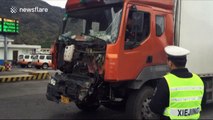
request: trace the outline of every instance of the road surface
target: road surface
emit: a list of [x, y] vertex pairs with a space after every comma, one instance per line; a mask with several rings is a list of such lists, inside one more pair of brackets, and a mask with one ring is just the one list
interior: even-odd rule
[[[88, 113], [82, 112], [76, 107], [74, 103], [68, 104], [58, 104], [47, 100], [45, 96], [47, 83], [48, 83], [48, 80], [42, 80], [40, 81], [26, 81], [10, 83], [1, 83], [0, 86], [0, 119], [105, 119], [103, 118], [110, 119], [125, 119], [125, 114], [122, 112], [115, 111], [108, 109], [104, 107], [100, 107], [96, 112], [92, 113]], [[209, 104], [203, 111], [201, 115], [202, 120], [203, 119], [208, 119], [213, 118], [213, 104]]]

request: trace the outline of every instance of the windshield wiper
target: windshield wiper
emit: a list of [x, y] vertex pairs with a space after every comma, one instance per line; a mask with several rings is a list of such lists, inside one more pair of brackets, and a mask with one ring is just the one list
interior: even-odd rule
[[93, 35], [88, 34], [84, 33], [81, 34], [84, 35], [97, 39], [105, 41], [105, 40], [100, 38]]

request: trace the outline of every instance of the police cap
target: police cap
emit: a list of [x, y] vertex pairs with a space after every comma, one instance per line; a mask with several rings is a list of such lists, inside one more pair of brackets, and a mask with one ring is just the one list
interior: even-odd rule
[[164, 49], [168, 56], [168, 59], [175, 60], [173, 59], [180, 60], [186, 60], [186, 54], [187, 56], [190, 52], [190, 51], [184, 48], [176, 46], [166, 46], [168, 47], [164, 47], [166, 48]]

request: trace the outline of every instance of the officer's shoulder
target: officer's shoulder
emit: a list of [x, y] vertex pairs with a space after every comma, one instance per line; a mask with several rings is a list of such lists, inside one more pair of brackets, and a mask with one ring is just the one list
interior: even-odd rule
[[159, 79], [158, 82], [159, 85], [167, 86], [167, 83], [165, 78], [163, 77]]

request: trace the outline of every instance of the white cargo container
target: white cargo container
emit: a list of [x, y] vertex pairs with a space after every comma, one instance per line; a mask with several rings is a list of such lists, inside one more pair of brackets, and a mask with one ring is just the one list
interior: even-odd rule
[[195, 73], [196, 73], [202, 77], [205, 83], [206, 89], [206, 93], [207, 103], [213, 102], [212, 98], [213, 96], [213, 81], [213, 28], [213, 1], [211, 0], [176, 0], [176, 8], [177, 8], [175, 12], [176, 13], [175, 20], [176, 20], [175, 25], [175, 44], [180, 46], [186, 48], [192, 52], [187, 56], [188, 63], [187, 61], [187, 67], [191, 71]]

